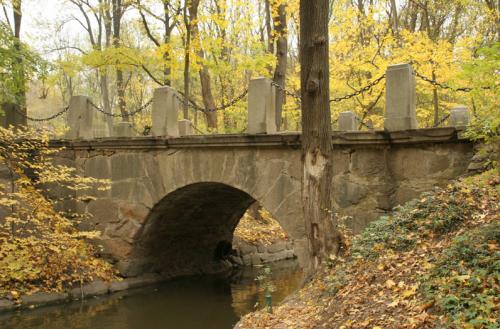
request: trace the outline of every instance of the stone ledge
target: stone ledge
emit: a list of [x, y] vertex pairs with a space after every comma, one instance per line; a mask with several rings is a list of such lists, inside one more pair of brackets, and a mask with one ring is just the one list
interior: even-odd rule
[[[300, 147], [301, 133], [280, 133], [269, 135], [264, 134], [250, 135], [246, 134], [234, 135], [217, 135], [189, 136], [177, 138], [155, 137], [111, 138], [101, 138], [90, 140], [52, 140], [49, 144], [53, 147], [63, 147], [74, 150], [86, 150], [105, 149], [109, 150], [122, 149], [165, 149], [188, 148], [227, 147], [274, 147], [278, 146], [296, 148]], [[374, 145], [429, 143], [458, 142], [467, 142], [461, 135], [462, 130], [451, 127], [443, 128], [430, 128], [388, 132], [384, 131], [362, 132], [342, 132], [336, 131], [332, 132], [332, 145]]]
[[30, 295], [22, 295], [18, 302], [4, 298], [0, 300], [0, 313], [8, 312], [18, 309], [28, 309], [55, 304], [70, 302], [82, 299], [82, 293], [84, 299], [90, 297], [95, 297], [117, 292], [141, 287], [153, 284], [158, 283], [164, 280], [161, 276], [154, 274], [147, 274], [143, 276], [132, 278], [127, 278], [120, 281], [106, 282], [99, 280], [86, 284], [81, 287], [74, 288], [65, 293], [38, 292]]

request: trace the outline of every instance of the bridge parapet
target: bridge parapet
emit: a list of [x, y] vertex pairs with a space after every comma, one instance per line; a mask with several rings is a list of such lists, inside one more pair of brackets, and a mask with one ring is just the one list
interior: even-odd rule
[[[385, 75], [374, 81], [371, 85], [386, 78], [386, 108], [384, 116], [384, 132], [390, 132], [411, 130], [418, 128], [416, 113], [416, 92], [415, 73], [410, 64], [396, 64], [388, 67]], [[182, 107], [184, 103], [193, 105], [197, 110], [205, 112], [215, 111], [220, 109], [204, 109], [193, 103], [191, 99], [186, 99], [177, 91], [170, 87], [163, 87], [155, 89], [151, 102], [152, 106], [152, 135], [158, 137], [174, 137], [189, 136], [194, 134], [193, 125], [190, 120], [179, 120]], [[275, 134], [279, 129], [279, 123], [277, 117], [278, 110], [276, 106], [277, 90], [285, 91], [282, 87], [278, 86], [269, 79], [260, 77], [251, 80], [248, 89], [247, 134]], [[69, 109], [68, 122], [70, 129], [67, 137], [71, 139], [90, 139], [109, 136], [118, 137], [132, 137], [136, 135], [129, 123], [118, 123], [110, 133], [104, 121], [100, 122], [91, 112], [95, 107], [86, 96], [75, 96], [71, 101]], [[372, 131], [373, 127], [357, 117], [353, 111], [341, 112], [338, 120], [340, 131], [357, 131], [363, 126]], [[466, 126], [469, 121], [468, 109], [463, 106], [457, 106], [436, 125], [441, 124], [449, 118], [449, 125], [459, 127]], [[286, 93], [292, 96], [300, 97], [290, 92]], [[242, 99], [246, 92], [236, 99]], [[121, 115], [109, 114], [116, 117]]]

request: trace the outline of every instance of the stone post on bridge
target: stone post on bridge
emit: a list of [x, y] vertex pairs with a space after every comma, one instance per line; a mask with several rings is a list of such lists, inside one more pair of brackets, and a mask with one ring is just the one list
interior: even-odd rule
[[248, 103], [248, 122], [247, 133], [252, 134], [271, 134], [277, 132], [276, 117], [276, 89], [272, 84], [272, 80], [261, 77], [260, 78], [252, 79], [249, 84]]
[[412, 129], [417, 129], [416, 110], [416, 85], [414, 73], [410, 64], [398, 64], [389, 66], [386, 72], [386, 106], [384, 127], [386, 131], [398, 131]]
[[113, 126], [113, 137], [133, 137], [136, 135], [133, 128], [133, 124], [130, 122], [119, 122]]
[[462, 106], [456, 106], [451, 110], [450, 115], [449, 125], [453, 127], [464, 127], [468, 125], [470, 120], [468, 108], [466, 106], [460, 105]]
[[166, 86], [155, 89], [153, 97], [152, 112], [152, 132], [153, 136], [179, 137], [178, 115], [181, 104], [176, 93], [175, 89]]
[[350, 111], [345, 111], [347, 112], [341, 112], [339, 118], [338, 123], [339, 121], [339, 130], [342, 131], [358, 131], [358, 120], [354, 112]]
[[66, 136], [69, 139], [91, 139], [110, 136], [110, 132], [103, 114], [96, 110], [91, 104], [90, 97], [80, 95], [71, 97], [68, 112], [67, 122], [69, 129]]
[[68, 114], [67, 118], [67, 122], [69, 129], [66, 135], [67, 139], [92, 139], [95, 137], [93, 128], [94, 114], [91, 108], [89, 96], [72, 96], [70, 100]]

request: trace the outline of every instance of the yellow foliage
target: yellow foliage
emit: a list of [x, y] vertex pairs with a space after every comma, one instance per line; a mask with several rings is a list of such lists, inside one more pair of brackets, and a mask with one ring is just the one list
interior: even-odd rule
[[59, 291], [69, 288], [74, 284], [91, 281], [95, 278], [108, 279], [113, 277], [114, 271], [108, 263], [96, 257], [96, 251], [85, 239], [97, 237], [95, 232], [81, 232], [76, 227], [80, 219], [74, 214], [63, 213], [56, 210], [57, 204], [65, 200], [49, 199], [43, 192], [56, 186], [60, 189], [66, 188], [68, 192], [67, 200], [71, 200], [72, 190], [82, 193], [88, 188], [106, 183], [90, 178], [77, 177], [73, 169], [60, 165], [54, 165], [53, 160], [56, 150], [49, 148], [45, 134], [36, 131], [8, 130], [0, 128], [0, 165], [11, 173], [11, 178], [0, 191], [0, 210], [9, 213], [5, 218], [0, 219], [0, 297], [9, 294], [16, 298], [12, 291], [26, 293], [34, 290]]

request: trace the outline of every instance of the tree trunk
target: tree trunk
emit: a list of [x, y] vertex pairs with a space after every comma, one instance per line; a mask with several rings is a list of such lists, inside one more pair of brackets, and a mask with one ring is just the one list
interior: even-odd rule
[[329, 104], [329, 59], [328, 26], [328, 0], [300, 0], [300, 41], [302, 118], [302, 160], [303, 164], [302, 193], [303, 208], [307, 234], [310, 242], [309, 247], [313, 268], [317, 268], [330, 252], [338, 252], [339, 242], [339, 236], [333, 221], [331, 197], [332, 171], [332, 154], [331, 123]]
[[[18, 56], [15, 70], [13, 73], [17, 78], [16, 102], [11, 105], [12, 115], [17, 118], [11, 123], [16, 126], [19, 125], [27, 126], [27, 118], [24, 116], [20, 116], [17, 112], [27, 114], [26, 103], [26, 86], [24, 64], [21, 56]], [[15, 42], [14, 47], [17, 52], [21, 52], [21, 38], [20, 40], [22, 17], [22, 0], [13, 0], [12, 3], [13, 7], [14, 29], [14, 34]]]
[[[278, 8], [278, 15], [273, 17], [276, 37], [277, 37], [276, 54], [277, 62], [273, 79], [275, 83], [284, 88], [286, 84], [287, 54], [288, 50], [287, 30], [286, 8], [286, 4], [281, 4]], [[276, 90], [276, 122], [277, 130], [280, 130], [282, 123], [282, 109], [285, 102], [285, 94], [283, 90]]]
[[[184, 51], [184, 71], [183, 75], [184, 83], [184, 90], [185, 100], [183, 106], [183, 118], [187, 120], [189, 119], [188, 106], [188, 100], [190, 97], [190, 59], [191, 37], [191, 24], [190, 19], [188, 16], [188, 3], [186, 3], [184, 7], [184, 11], [183, 13], [186, 30], [185, 46]], [[195, 0], [190, 3], [197, 1]]]
[[[120, 47], [121, 41], [121, 20], [123, 11], [122, 0], [113, 0], [113, 14], [112, 18], [113, 24], [113, 46], [116, 48]], [[122, 70], [117, 68], [116, 73], [116, 84], [117, 88], [118, 104], [121, 114], [124, 115], [126, 114], [125, 88], [125, 84]], [[124, 116], [122, 121], [129, 121], [128, 117]]]
[[396, 0], [391, 0], [391, 23], [393, 34], [394, 36], [398, 36], [399, 26], [399, 21], [397, 7]]
[[[216, 108], [216, 106], [212, 91], [211, 84], [211, 80], [210, 73], [207, 67], [202, 63], [199, 72], [201, 86], [201, 90], [204, 107], [208, 110], [212, 110]], [[199, 33], [197, 21], [198, 14], [199, 0], [192, 0], [189, 7], [190, 19], [192, 23], [191, 30], [191, 38], [194, 40], [198, 40], [199, 36]], [[206, 118], [207, 127], [213, 129], [217, 129], [218, 124], [217, 121], [217, 113], [214, 111], [209, 111], [204, 113]], [[204, 57], [204, 52], [201, 46], [197, 49], [197, 55], [200, 60], [203, 61]]]
[[[435, 86], [433, 86], [433, 98], [434, 118], [434, 125], [437, 125], [439, 121], [439, 101], [437, 87]], [[432, 74], [432, 80], [434, 80], [435, 82], [436, 78], [435, 72], [433, 69]]]
[[[170, 42], [171, 34], [172, 29], [170, 25], [170, 15], [168, 9], [169, 5], [170, 5], [169, 1], [163, 1], [164, 7], [164, 27], [165, 31], [164, 38], [164, 43], [167, 44]], [[164, 76], [164, 85], [169, 86], [171, 86], [171, 77], [170, 79], [171, 74], [170, 59], [170, 55], [168, 51], [164, 51], [166, 52], [162, 55], [165, 61], [163, 72]]]

